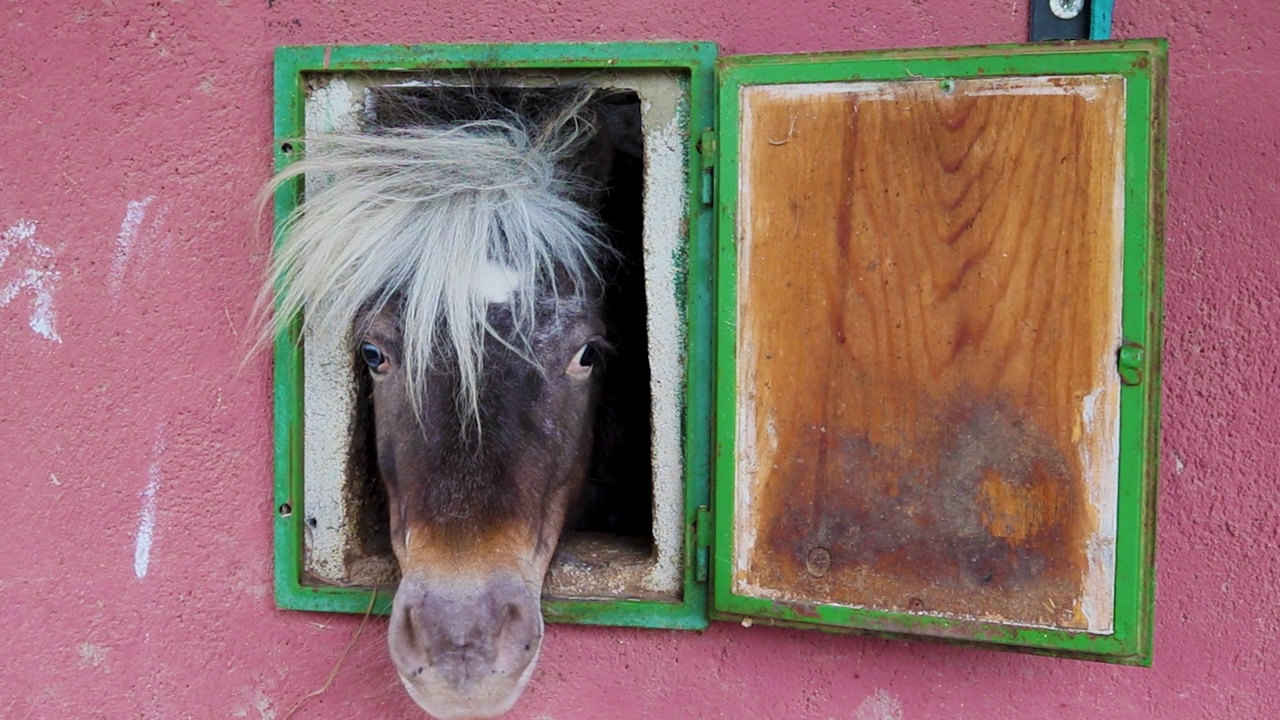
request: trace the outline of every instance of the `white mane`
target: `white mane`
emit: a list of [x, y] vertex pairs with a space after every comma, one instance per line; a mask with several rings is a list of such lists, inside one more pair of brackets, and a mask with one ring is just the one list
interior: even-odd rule
[[[278, 333], [300, 312], [307, 327], [349, 327], [360, 312], [381, 307], [399, 293], [404, 365], [411, 401], [419, 413], [425, 373], [443, 356], [455, 355], [461, 378], [460, 399], [478, 421], [478, 379], [483, 368], [484, 334], [498, 335], [485, 319], [489, 302], [508, 301], [515, 323], [515, 338], [498, 338], [528, 356], [538, 293], [583, 292], [585, 279], [598, 273], [595, 260], [604, 250], [593, 213], [572, 199], [579, 188], [562, 163], [592, 130], [580, 115], [580, 101], [537, 135], [517, 119], [480, 121], [445, 127], [422, 127], [322, 136], [305, 141], [305, 157], [276, 176], [268, 191], [297, 176], [327, 179], [322, 188], [309, 188], [304, 202], [285, 220], [283, 238], [272, 265], [264, 294], [276, 288], [276, 310], [270, 329]], [[559, 272], [572, 288], [556, 287]], [[441, 341], [451, 346], [453, 353], [439, 353]]]

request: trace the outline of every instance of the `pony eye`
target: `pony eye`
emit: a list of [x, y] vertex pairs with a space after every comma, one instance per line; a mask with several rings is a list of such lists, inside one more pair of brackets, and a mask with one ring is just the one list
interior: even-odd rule
[[371, 370], [378, 373], [380, 370], [385, 370], [384, 365], [387, 360], [385, 355], [376, 345], [366, 342], [361, 345], [360, 349], [361, 357]]
[[566, 370], [566, 374], [578, 377], [584, 377], [590, 374], [591, 370], [593, 364], [599, 356], [599, 351], [590, 342], [582, 346], [574, 356]]

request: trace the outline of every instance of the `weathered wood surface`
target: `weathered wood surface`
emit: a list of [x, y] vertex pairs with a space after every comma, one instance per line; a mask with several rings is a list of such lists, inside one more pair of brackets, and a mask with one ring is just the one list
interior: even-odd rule
[[1076, 77], [769, 86], [744, 88], [739, 199], [735, 591], [747, 595], [1109, 632], [1112, 622], [1119, 388], [1114, 359], [1120, 339], [1124, 78]]

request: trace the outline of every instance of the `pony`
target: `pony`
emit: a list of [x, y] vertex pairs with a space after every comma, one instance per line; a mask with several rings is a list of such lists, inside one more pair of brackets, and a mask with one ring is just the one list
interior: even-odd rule
[[391, 659], [407, 692], [425, 711], [440, 718], [493, 717], [512, 708], [535, 668], [544, 632], [540, 601], [543, 579], [561, 536], [587, 495], [590, 470], [602, 455], [598, 419], [604, 361], [613, 354], [603, 297], [619, 260], [600, 212], [615, 157], [601, 111], [602, 91], [585, 88], [471, 88], [381, 93], [362, 131], [299, 140], [304, 155], [275, 176], [267, 192], [298, 176], [309, 182], [303, 203], [282, 223], [282, 237], [264, 285], [264, 298], [274, 293], [275, 311], [267, 332], [278, 333], [300, 315], [305, 326], [351, 328], [353, 358], [367, 378], [376, 464], [387, 498], [391, 543], [401, 575], [387, 632]]

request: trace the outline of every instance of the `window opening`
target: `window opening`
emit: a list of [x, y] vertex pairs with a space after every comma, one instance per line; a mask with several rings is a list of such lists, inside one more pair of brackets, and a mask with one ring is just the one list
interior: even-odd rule
[[[617, 257], [601, 266], [607, 280], [605, 311], [614, 352], [607, 358], [596, 422], [596, 439], [586, 491], [567, 527], [544, 585], [544, 597], [573, 600], [635, 598], [679, 601], [683, 582], [684, 499], [681, 412], [683, 401], [685, 341], [679, 290], [683, 280], [678, 263], [685, 209], [686, 148], [679, 138], [683, 89], [676, 74], [663, 71], [617, 72], [607, 76], [540, 71], [536, 74], [440, 72], [424, 76], [396, 74], [310, 76], [305, 111], [307, 134], [404, 126], [440, 116], [446, 107], [480, 114], [518, 108], [527, 112], [584, 83], [599, 88], [591, 100], [601, 134], [612, 144], [612, 167], [596, 170], [600, 194], [599, 217]], [[399, 580], [388, 531], [387, 500], [377, 470], [367, 374], [355, 361], [348, 338], [309, 333], [304, 339], [304, 460], [305, 466], [304, 585], [389, 586]], [[503, 107], [487, 109], [480, 105], [496, 101]], [[307, 184], [325, 180], [308, 176]]]

